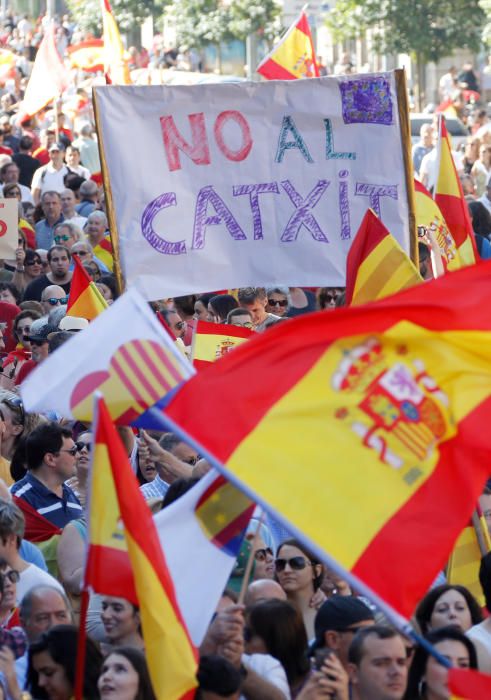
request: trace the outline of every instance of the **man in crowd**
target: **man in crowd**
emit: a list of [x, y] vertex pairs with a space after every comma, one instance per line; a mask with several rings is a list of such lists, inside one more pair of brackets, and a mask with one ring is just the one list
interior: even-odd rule
[[64, 220], [62, 212], [62, 207], [61, 198], [59, 192], [51, 191], [45, 191], [41, 198], [41, 204], [45, 219], [40, 220], [35, 226], [36, 240], [37, 247], [41, 248], [48, 249], [53, 245], [54, 239], [54, 230], [56, 226]]
[[266, 312], [267, 298], [265, 288], [261, 287], [247, 287], [239, 289], [238, 296], [238, 301], [240, 307], [249, 311], [252, 317], [252, 322], [256, 331], [263, 331], [270, 325], [280, 319], [280, 317], [270, 313]]
[[105, 264], [98, 258], [94, 255], [92, 245], [87, 241], [79, 241], [72, 246], [71, 251], [72, 255], [77, 255], [80, 259], [82, 263], [89, 263], [93, 261], [98, 267], [101, 273], [109, 273], [109, 270]]
[[87, 217], [95, 210], [99, 197], [99, 189], [96, 183], [91, 180], [87, 180], [81, 184], [79, 192], [81, 201], [76, 207], [76, 211], [80, 216]]
[[51, 145], [48, 150], [49, 156], [49, 163], [37, 169], [33, 176], [31, 188], [32, 194], [35, 204], [40, 202], [42, 194], [49, 191], [54, 191], [60, 193], [65, 189], [64, 178], [69, 171], [64, 162], [65, 150], [63, 144], [58, 142]]
[[83, 166], [89, 170], [92, 175], [100, 172], [101, 168], [98, 148], [97, 144], [92, 137], [92, 128], [90, 124], [86, 123], [81, 127], [79, 137], [73, 141], [72, 145], [78, 149], [80, 154], [80, 160]]
[[13, 162], [15, 162], [18, 167], [20, 172], [19, 177], [19, 182], [30, 189], [34, 173], [41, 165], [40, 161], [32, 156], [33, 141], [30, 136], [21, 136], [19, 144], [19, 152], [14, 154], [12, 157]]
[[61, 194], [62, 212], [65, 220], [75, 225], [82, 230], [88, 218], [80, 216], [76, 210], [77, 201], [76, 200], [75, 193], [70, 189], [64, 189]]
[[112, 245], [109, 237], [107, 216], [102, 211], [96, 210], [89, 214], [85, 228], [88, 239], [93, 248], [94, 255], [98, 257], [107, 267], [112, 272], [114, 264]]
[[413, 166], [415, 173], [419, 172], [423, 157], [429, 153], [433, 149], [434, 143], [434, 129], [432, 124], [422, 124], [420, 131], [420, 141], [413, 146], [412, 153]]
[[82, 507], [72, 490], [66, 485], [66, 481], [75, 475], [75, 467], [77, 448], [69, 430], [52, 421], [36, 427], [28, 436], [26, 443], [26, 456], [28, 471], [25, 477], [13, 485], [12, 494], [23, 500], [41, 516], [58, 528], [63, 528], [69, 522], [82, 516]]
[[402, 700], [406, 691], [408, 667], [405, 645], [399, 633], [388, 627], [376, 625], [360, 630], [354, 638], [349, 650], [348, 665], [353, 696], [353, 700]]
[[67, 304], [68, 296], [63, 288], [58, 285], [50, 285], [42, 291], [41, 300], [41, 304], [44, 314], [47, 316], [53, 308], [59, 305]]
[[193, 468], [199, 460], [199, 456], [196, 450], [183, 441], [177, 436], [170, 433], [164, 434], [159, 443], [145, 433], [142, 437], [142, 448], [148, 452], [145, 456], [154, 461], [157, 469], [157, 475], [153, 481], [143, 485], [140, 489], [146, 500], [164, 497], [173, 481], [178, 478], [190, 478], [193, 474]]
[[47, 256], [49, 270], [46, 274], [34, 279], [27, 287], [24, 293], [24, 300], [31, 300], [40, 301], [42, 297], [42, 293], [45, 288], [53, 284], [62, 287], [66, 294], [69, 294], [73, 272], [70, 271], [71, 254], [65, 246], [55, 245], [49, 249]]
[[66, 154], [66, 162], [69, 169], [74, 172], [85, 180], [89, 180], [91, 174], [89, 170], [85, 167], [80, 164], [80, 151], [76, 146], [72, 145], [67, 147]]
[[5, 163], [0, 170], [0, 177], [2, 184], [2, 192], [3, 190], [3, 186], [7, 184], [17, 184], [21, 192], [21, 198], [22, 202], [28, 202], [33, 204], [33, 198], [30, 189], [19, 182], [19, 178], [20, 172], [19, 168], [15, 162]]

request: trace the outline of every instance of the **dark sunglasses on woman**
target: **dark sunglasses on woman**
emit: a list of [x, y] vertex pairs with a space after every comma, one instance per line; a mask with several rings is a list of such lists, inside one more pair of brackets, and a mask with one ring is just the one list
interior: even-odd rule
[[312, 563], [302, 556], [296, 556], [288, 559], [279, 558], [275, 560], [275, 568], [277, 572], [281, 572], [285, 570], [287, 563], [292, 570], [302, 570]]

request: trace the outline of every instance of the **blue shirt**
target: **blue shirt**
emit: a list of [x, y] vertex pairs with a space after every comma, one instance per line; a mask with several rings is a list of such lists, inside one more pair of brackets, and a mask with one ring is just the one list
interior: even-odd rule
[[62, 223], [64, 219], [63, 214], [51, 227], [45, 218], [35, 224], [35, 230], [36, 244], [38, 248], [49, 250], [53, 244], [54, 240], [54, 230], [58, 224]]
[[28, 471], [26, 476], [11, 487], [11, 493], [19, 498], [24, 500], [42, 516], [51, 522], [55, 527], [64, 528], [70, 521], [81, 517], [83, 512], [82, 506], [72, 490], [65, 484], [62, 485], [63, 493], [61, 498], [42, 484], [32, 473]]
[[154, 498], [163, 498], [168, 490], [170, 485], [167, 483], [157, 475], [155, 479], [141, 486], [140, 489], [144, 496], [145, 500], [148, 500]]
[[23, 539], [20, 546], [19, 550], [19, 554], [21, 558], [30, 563], [47, 572], [48, 570], [45, 560], [41, 552], [37, 546], [27, 540]]

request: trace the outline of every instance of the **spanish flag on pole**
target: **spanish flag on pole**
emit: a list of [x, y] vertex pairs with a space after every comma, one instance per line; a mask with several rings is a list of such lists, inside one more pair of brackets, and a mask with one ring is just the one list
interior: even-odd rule
[[304, 78], [319, 77], [319, 70], [317, 65], [311, 32], [306, 12], [307, 4], [302, 10], [298, 18], [291, 26], [279, 42], [263, 60], [256, 69], [258, 73], [268, 80], [274, 79], [289, 80]]
[[445, 123], [445, 118], [440, 114], [439, 123], [439, 131], [438, 150], [439, 150], [437, 183], [435, 189], [434, 198], [455, 241], [462, 265], [469, 265], [475, 263], [478, 257], [471, 221], [460, 181], [453, 160], [450, 140]]
[[132, 84], [127, 64], [124, 58], [124, 48], [119, 31], [109, 0], [101, 0], [102, 6], [103, 31], [104, 51], [104, 68], [106, 76], [106, 82], [113, 84]]
[[388, 296], [408, 287], [421, 283], [422, 279], [418, 271], [406, 253], [373, 211], [369, 209], [366, 213], [347, 256], [346, 285], [346, 305], [353, 305], [361, 304]]
[[97, 317], [101, 312], [108, 308], [108, 305], [101, 293], [83, 266], [77, 255], [73, 256], [74, 268], [67, 308], [67, 315], [85, 318], [90, 321]]
[[435, 238], [440, 250], [442, 262], [444, 266], [445, 271], [450, 271], [458, 269], [463, 266], [457, 246], [441, 211], [438, 206], [422, 183], [415, 179], [414, 181], [416, 223], [418, 227], [423, 227], [429, 231]]
[[[490, 470], [491, 446], [488, 435], [491, 418], [491, 318], [481, 300], [491, 293], [491, 263], [482, 262], [367, 305], [308, 315], [278, 325], [258, 335], [184, 384], [164, 411], [169, 427], [191, 438], [205, 456], [253, 499], [266, 507], [329, 564], [341, 566], [350, 581], [359, 581], [404, 617], [409, 617], [445, 562], [459, 533], [469, 520]], [[207, 421], [195, 408], [206, 404]], [[221, 426], [210, 432], [209, 425]]]
[[192, 354], [193, 364], [197, 369], [201, 369], [205, 367], [226, 355], [230, 351], [254, 335], [254, 331], [250, 329], [243, 327], [225, 324], [216, 324], [202, 321], [198, 321], [193, 339]]
[[[94, 455], [90, 503], [89, 536], [89, 550], [84, 587], [126, 598], [139, 603], [146, 657], [155, 694], [159, 700], [176, 700], [184, 696], [196, 686], [197, 653], [191, 642], [177, 602], [176, 595], [151, 513], [143, 498], [123, 445], [112, 422], [102, 397], [97, 401]], [[134, 580], [134, 589], [131, 585], [131, 575], [127, 563], [128, 555]]]

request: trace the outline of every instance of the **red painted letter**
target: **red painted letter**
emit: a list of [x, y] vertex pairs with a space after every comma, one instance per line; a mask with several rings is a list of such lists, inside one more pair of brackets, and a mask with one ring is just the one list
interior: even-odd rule
[[[215, 122], [214, 129], [214, 134], [218, 147], [226, 158], [232, 161], [239, 162], [243, 160], [248, 156], [253, 144], [250, 129], [248, 123], [243, 115], [239, 112], [235, 110], [227, 110], [219, 114]], [[225, 144], [222, 133], [224, 125], [231, 120], [235, 121], [238, 125], [242, 133], [242, 146], [237, 150], [232, 150]]]
[[160, 118], [163, 139], [169, 170], [173, 171], [181, 169], [180, 155], [178, 151], [182, 151], [197, 165], [206, 165], [210, 164], [210, 156], [205, 126], [204, 114], [202, 113], [188, 115], [191, 131], [192, 143], [190, 144], [186, 141], [178, 130], [172, 116], [164, 116]]

